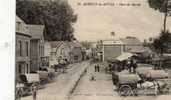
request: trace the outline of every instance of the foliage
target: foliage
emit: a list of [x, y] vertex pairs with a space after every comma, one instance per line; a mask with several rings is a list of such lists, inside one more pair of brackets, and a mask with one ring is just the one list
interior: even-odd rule
[[86, 49], [90, 49], [91, 47], [91, 42], [86, 41], [82, 41], [81, 43]]
[[152, 44], [154, 50], [159, 53], [162, 54], [166, 52], [170, 52], [169, 51], [171, 48], [171, 33], [168, 31], [164, 32], [163, 30], [160, 34], [161, 35], [157, 38], [155, 38]]
[[42, 0], [33, 0], [35, 1], [29, 0], [17, 0], [16, 5], [16, 12], [18, 16], [22, 19], [28, 24], [41, 24], [45, 25], [46, 31], [45, 39], [54, 41], [55, 40], [68, 40], [70, 41], [75, 38], [74, 37], [73, 34], [74, 30], [72, 26], [72, 25], [75, 21], [76, 23], [77, 17], [74, 13], [73, 10], [68, 3], [61, 0], [50, 1]]
[[166, 27], [167, 17], [171, 15], [171, 0], [147, 0], [150, 7], [154, 9], [159, 11], [160, 12], [164, 13], [164, 20], [163, 23], [164, 21], [163, 26], [164, 33], [166, 31]]
[[165, 13], [166, 11], [166, 3], [165, 5], [166, 1], [167, 0], [148, 0], [148, 3], [150, 7], [161, 12]]

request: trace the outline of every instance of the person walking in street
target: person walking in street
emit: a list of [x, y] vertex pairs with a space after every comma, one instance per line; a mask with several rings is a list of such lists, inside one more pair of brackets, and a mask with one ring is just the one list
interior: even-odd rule
[[97, 68], [97, 72], [100, 72], [100, 67], [98, 63]]
[[37, 94], [37, 85], [34, 83], [33, 82], [32, 89], [33, 100], [36, 100]]
[[95, 76], [93, 73], [90, 73], [90, 79], [88, 80], [92, 81], [96, 81]]

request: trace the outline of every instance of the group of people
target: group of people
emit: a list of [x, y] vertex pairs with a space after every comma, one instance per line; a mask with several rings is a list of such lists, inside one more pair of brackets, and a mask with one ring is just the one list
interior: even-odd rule
[[118, 71], [119, 72], [123, 70], [128, 70], [130, 74], [131, 73], [136, 73], [137, 64], [137, 60], [133, 57], [132, 57], [128, 59], [120, 62], [110, 63], [108, 67], [106, 67], [106, 71], [112, 72], [113, 71]]
[[100, 67], [97, 63], [97, 65], [95, 65], [95, 72], [100, 72]]
[[127, 64], [129, 72], [130, 73], [136, 73], [137, 63], [135, 59], [134, 58], [130, 58], [132, 59], [129, 59]]

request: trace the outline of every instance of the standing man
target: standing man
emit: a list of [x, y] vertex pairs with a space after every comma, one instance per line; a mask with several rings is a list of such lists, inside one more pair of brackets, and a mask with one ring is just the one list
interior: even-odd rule
[[97, 70], [97, 65], [95, 65], [94, 67], [95, 69], [95, 73]]
[[100, 71], [100, 67], [98, 63], [97, 68], [99, 73]]
[[130, 74], [131, 72], [131, 59], [128, 59], [127, 64], [129, 72]]
[[137, 63], [137, 62], [134, 58], [133, 61], [133, 67], [132, 65], [133, 69], [133, 73], [136, 73]]

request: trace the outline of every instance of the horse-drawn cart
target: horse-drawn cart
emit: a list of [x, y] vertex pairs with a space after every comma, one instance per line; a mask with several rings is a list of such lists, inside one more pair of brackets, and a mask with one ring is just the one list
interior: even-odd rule
[[23, 74], [19, 75], [18, 80], [16, 84], [16, 98], [19, 97], [26, 95], [27, 95], [31, 94], [31, 90], [33, 83], [35, 85], [36, 83], [38, 87], [40, 82], [39, 74], [33, 73], [35, 74]]
[[[148, 72], [142, 72], [146, 74], [144, 75], [137, 74], [123, 73], [121, 72], [117, 73], [113, 73], [112, 76], [113, 83], [117, 88], [118, 93], [122, 96], [139, 95], [156, 95], [160, 93], [163, 93], [170, 92], [171, 88], [171, 79], [167, 77], [169, 75], [163, 71], [155, 70], [148, 70]], [[141, 77], [142, 76], [144, 77]]]

